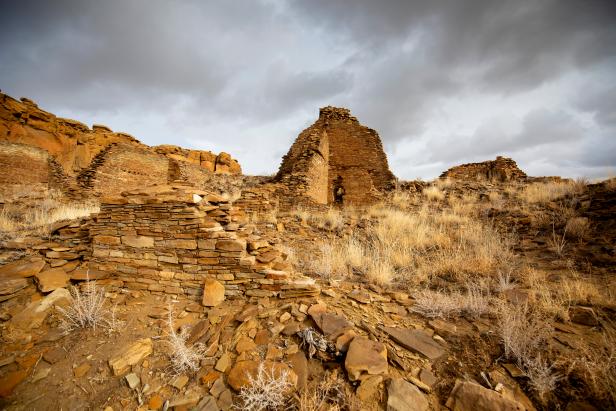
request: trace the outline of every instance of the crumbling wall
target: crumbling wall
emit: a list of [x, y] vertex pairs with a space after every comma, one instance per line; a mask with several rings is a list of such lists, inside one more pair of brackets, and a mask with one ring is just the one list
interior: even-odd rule
[[103, 199], [100, 212], [90, 226], [90, 235], [92, 239], [92, 255], [90, 266], [96, 270], [108, 273], [125, 287], [174, 294], [183, 294], [197, 298], [201, 297], [205, 279], [215, 279], [224, 284], [226, 296], [282, 297], [281, 298], [313, 295], [318, 291], [313, 280], [292, 273], [284, 255], [269, 242], [254, 235], [245, 223], [245, 215], [229, 202], [216, 195], [179, 186], [161, 186], [124, 193], [121, 197]]
[[77, 121], [58, 117], [39, 108], [35, 102], [26, 98], [19, 101], [5, 94], [0, 93], [0, 141], [22, 144], [42, 149], [48, 152], [62, 168], [66, 175], [74, 177], [91, 167], [92, 161], [112, 144], [130, 145], [180, 161], [189, 163], [213, 173], [222, 174], [241, 174], [241, 168], [238, 162], [226, 153], [215, 154], [208, 151], [189, 150], [174, 146], [159, 146], [153, 148], [143, 144], [129, 134], [113, 131], [107, 126], [94, 124], [91, 129], [86, 125]]
[[448, 178], [458, 180], [481, 180], [500, 181], [502, 182], [516, 180], [523, 180], [528, 177], [523, 171], [519, 169], [516, 162], [509, 158], [499, 156], [494, 160], [477, 163], [470, 163], [457, 166], [451, 168], [441, 174], [440, 178]]
[[180, 164], [185, 163], [192, 164], [210, 172], [218, 174], [242, 174], [241, 165], [227, 153], [222, 152], [217, 155], [209, 151], [194, 150], [186, 149], [172, 145], [160, 145], [153, 148], [155, 152], [162, 154], [176, 161]]
[[142, 148], [130, 145], [115, 144], [109, 146], [95, 158], [89, 168], [85, 170], [77, 177], [77, 181], [84, 190], [88, 190], [97, 195], [113, 195], [134, 188], [144, 187], [156, 184], [167, 184], [169, 160], [163, 156]]
[[[382, 194], [394, 186], [396, 179], [389, 169], [386, 156], [379, 137], [376, 131], [361, 125], [355, 117], [346, 109], [330, 107], [320, 109], [319, 119], [311, 126], [302, 132], [284, 157], [275, 180], [285, 186], [290, 197], [304, 197], [318, 204], [332, 204], [340, 200], [345, 204], [369, 204], [381, 198]], [[339, 188], [343, 189], [338, 193], [344, 193], [336, 199], [334, 193]], [[289, 203], [289, 199], [285, 198], [284, 202]]]
[[44, 150], [26, 145], [0, 142], [0, 196], [3, 200], [36, 194], [42, 195], [52, 188], [62, 192], [68, 192], [68, 177], [63, 174], [61, 166]]

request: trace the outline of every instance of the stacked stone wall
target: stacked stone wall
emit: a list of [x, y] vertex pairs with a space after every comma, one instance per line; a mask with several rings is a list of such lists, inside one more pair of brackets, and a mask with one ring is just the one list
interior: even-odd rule
[[166, 157], [138, 147], [120, 144], [112, 147], [102, 156], [96, 158], [88, 172], [92, 180], [83, 188], [90, 188], [95, 195], [114, 195], [130, 189], [145, 187], [155, 184], [165, 184], [168, 180], [168, 173], [169, 161]]
[[92, 255], [90, 266], [97, 270], [109, 273], [126, 288], [173, 294], [183, 294], [198, 299], [202, 294], [205, 279], [215, 279], [225, 285], [225, 294], [230, 297], [241, 296], [269, 297], [278, 296], [282, 298], [312, 295], [317, 291], [313, 281], [293, 274], [285, 256], [269, 242], [252, 234], [246, 223], [245, 214], [220, 197], [203, 192], [197, 193], [193, 190], [158, 188], [147, 193], [138, 190], [124, 197], [103, 200], [100, 212], [90, 226], [90, 235], [92, 239]]
[[467, 180], [471, 181], [476, 180], [503, 181], [523, 180], [528, 177], [523, 171], [519, 169], [516, 162], [509, 158], [499, 156], [494, 160], [477, 163], [470, 163], [457, 166], [451, 168], [441, 174], [440, 178], [447, 178], [459, 180]]

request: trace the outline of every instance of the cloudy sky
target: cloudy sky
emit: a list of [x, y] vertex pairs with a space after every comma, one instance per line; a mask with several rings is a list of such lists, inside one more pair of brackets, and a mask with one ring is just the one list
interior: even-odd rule
[[240, 161], [246, 174], [273, 174], [297, 134], [315, 120], [322, 105], [348, 106], [362, 123], [377, 130], [383, 140], [393, 172], [403, 179], [433, 178], [452, 165], [490, 159], [498, 155], [512, 156], [528, 174], [598, 177], [616, 173], [616, 2], [612, 0], [411, 1], [339, 0], [220, 0], [14, 1], [0, 0], [0, 90], [15, 97], [28, 96], [55, 114], [89, 123], [104, 123], [116, 131], [127, 131], [148, 145], [175, 144], [190, 148], [229, 152]]

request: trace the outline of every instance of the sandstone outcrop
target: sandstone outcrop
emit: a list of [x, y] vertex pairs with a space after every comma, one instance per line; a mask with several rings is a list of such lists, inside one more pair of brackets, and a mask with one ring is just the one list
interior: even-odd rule
[[94, 189], [95, 193], [117, 193], [118, 184], [123, 190], [154, 184], [162, 184], [178, 180], [198, 183], [204, 180], [203, 174], [241, 174], [241, 166], [227, 153], [216, 154], [206, 151], [184, 149], [174, 146], [149, 147], [128, 134], [113, 131], [107, 126], [95, 124], [91, 128], [77, 121], [58, 117], [41, 109], [31, 100], [23, 98], [19, 101], [5, 94], [0, 93], [0, 165], [6, 172], [0, 178], [3, 193], [9, 189], [18, 190], [24, 185], [39, 185], [46, 188], [58, 188], [66, 193]]
[[515, 161], [509, 158], [498, 156], [494, 160], [477, 163], [470, 163], [457, 166], [451, 168], [441, 174], [440, 179], [448, 178], [458, 180], [478, 180], [499, 181], [503, 182], [508, 181], [521, 180], [525, 180], [527, 176], [523, 171], [519, 169]]
[[390, 171], [381, 141], [376, 131], [362, 125], [347, 109], [328, 106], [321, 109], [318, 120], [300, 134], [283, 160], [275, 179], [287, 188], [292, 197], [305, 197], [318, 204], [369, 204], [380, 198], [383, 192], [395, 186], [396, 178]]

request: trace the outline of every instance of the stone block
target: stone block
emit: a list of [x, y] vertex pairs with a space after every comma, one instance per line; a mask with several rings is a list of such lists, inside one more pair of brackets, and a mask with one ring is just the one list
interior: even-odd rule
[[98, 235], [93, 237], [93, 243], [99, 244], [110, 245], [119, 245], [121, 242], [119, 237], [106, 235]]
[[216, 249], [218, 250], [236, 252], [246, 251], [246, 241], [238, 239], [236, 240], [218, 240], [216, 243]]
[[154, 238], [150, 237], [133, 235], [126, 235], [121, 237], [122, 244], [126, 245], [130, 247], [139, 248], [150, 248], [154, 246]]
[[166, 246], [171, 248], [188, 249], [190, 250], [197, 249], [197, 241], [192, 239], [176, 239], [172, 240], [167, 240], [166, 242]]

